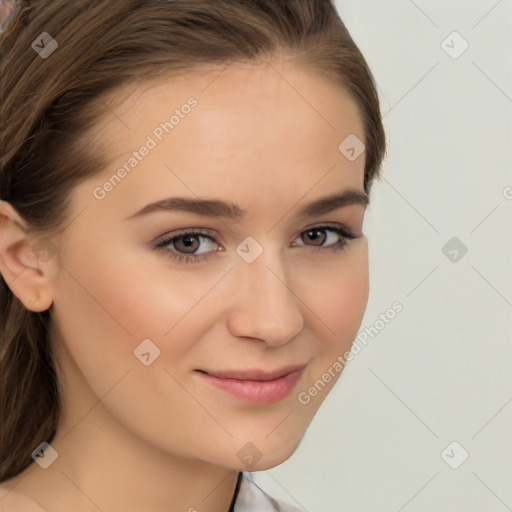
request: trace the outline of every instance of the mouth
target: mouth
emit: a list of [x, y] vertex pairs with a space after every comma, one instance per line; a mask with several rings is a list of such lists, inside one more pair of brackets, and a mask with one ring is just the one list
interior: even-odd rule
[[269, 404], [279, 402], [289, 395], [294, 388], [301, 377], [306, 365], [288, 367], [269, 371], [260, 369], [215, 371], [195, 370], [201, 379], [209, 384], [239, 400], [255, 404]]

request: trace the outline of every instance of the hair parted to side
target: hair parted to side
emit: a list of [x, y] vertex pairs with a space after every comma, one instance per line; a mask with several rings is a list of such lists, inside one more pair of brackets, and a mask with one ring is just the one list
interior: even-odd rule
[[[364, 186], [367, 193], [378, 174], [387, 149], [376, 85], [366, 62], [339, 16], [331, 0], [118, 0], [42, 0], [34, 1], [22, 0], [17, 14], [0, 36], [0, 87], [1, 105], [0, 198], [10, 203], [35, 233], [56, 233], [64, 227], [69, 209], [69, 200], [73, 187], [104, 168], [106, 155], [84, 138], [106, 112], [104, 99], [122, 85], [175, 76], [216, 67], [220, 70], [230, 63], [261, 63], [284, 58], [321, 75], [343, 88], [357, 104], [365, 130], [365, 165]], [[0, 288], [0, 482], [16, 476], [33, 462], [31, 454], [40, 443], [53, 440], [60, 414], [57, 364], [52, 358], [49, 332], [52, 309], [39, 313], [27, 310], [1, 278]], [[58, 48], [46, 59], [40, 57], [30, 45], [44, 31], [58, 42]]]

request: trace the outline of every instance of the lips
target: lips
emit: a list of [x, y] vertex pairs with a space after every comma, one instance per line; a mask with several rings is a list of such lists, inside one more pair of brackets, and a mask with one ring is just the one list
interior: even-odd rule
[[237, 400], [257, 405], [271, 404], [279, 402], [288, 396], [296, 386], [302, 375], [305, 365], [286, 367], [270, 371], [258, 369], [213, 371], [196, 370], [197, 374], [204, 383], [215, 388]]
[[201, 372], [220, 379], [234, 379], [242, 381], [247, 381], [245, 380], [264, 382], [281, 378], [291, 373], [304, 369], [305, 365], [295, 365], [297, 366], [286, 367], [270, 371], [261, 369], [243, 370], [210, 371], [197, 370]]

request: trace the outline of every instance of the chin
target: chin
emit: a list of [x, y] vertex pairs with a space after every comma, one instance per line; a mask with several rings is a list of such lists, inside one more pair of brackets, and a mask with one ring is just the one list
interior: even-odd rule
[[270, 457], [263, 458], [257, 463], [250, 467], [245, 466], [237, 469], [243, 471], [262, 471], [266, 470], [271, 469], [283, 463], [291, 457], [295, 451], [295, 449], [285, 456], [275, 457]]
[[290, 458], [296, 451], [303, 437], [304, 431], [297, 439], [290, 437], [274, 442], [267, 442], [265, 446], [259, 445], [259, 453], [255, 454], [254, 461], [236, 460], [236, 469], [240, 471], [261, 471], [273, 468], [281, 464]]

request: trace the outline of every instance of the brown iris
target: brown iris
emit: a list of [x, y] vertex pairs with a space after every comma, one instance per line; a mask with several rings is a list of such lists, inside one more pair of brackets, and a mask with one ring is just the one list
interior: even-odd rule
[[177, 246], [177, 240], [184, 240], [183, 244], [186, 249], [192, 249], [189, 254], [193, 254], [197, 250], [199, 243], [198, 238], [200, 237], [196, 235], [184, 234], [186, 235], [181, 235], [177, 237], [173, 240], [173, 245], [179, 252], [183, 250]]
[[[302, 239], [305, 243], [305, 236], [308, 236], [309, 239], [311, 241], [315, 242], [315, 245], [320, 245], [321, 247], [325, 241], [325, 230], [323, 229], [313, 228], [304, 232], [301, 236]], [[321, 235], [317, 237], [318, 233], [324, 233], [323, 238]], [[320, 239], [320, 243], [316, 243], [319, 241]], [[308, 235], [314, 234], [311, 236]]]

